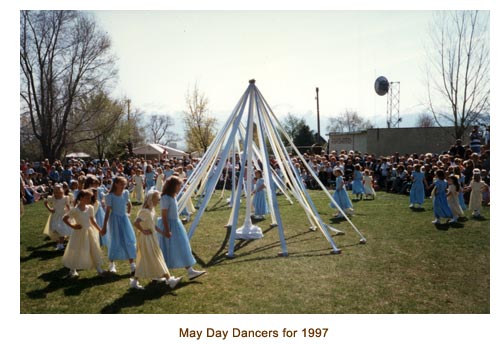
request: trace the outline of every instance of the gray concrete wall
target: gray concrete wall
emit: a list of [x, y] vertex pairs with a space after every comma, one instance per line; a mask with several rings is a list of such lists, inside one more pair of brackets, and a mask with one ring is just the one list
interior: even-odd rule
[[[428, 152], [435, 153], [439, 153], [447, 150], [455, 141], [452, 135], [453, 131], [453, 127], [438, 128], [440, 127], [434, 127], [430, 128], [387, 128], [369, 129], [365, 132], [357, 133], [330, 133], [329, 138], [329, 151], [336, 150], [336, 151], [345, 150], [356, 150], [354, 151], [373, 153], [377, 155], [388, 155], [398, 151], [400, 154], [411, 153], [424, 153]], [[469, 131], [464, 135], [464, 145], [469, 143], [468, 135]]]
[[341, 134], [334, 133], [330, 133], [329, 138], [329, 151], [336, 150], [338, 153], [342, 150], [350, 151], [351, 150], [362, 152], [367, 152], [367, 133], [365, 130], [364, 132], [354, 133], [339, 133]]

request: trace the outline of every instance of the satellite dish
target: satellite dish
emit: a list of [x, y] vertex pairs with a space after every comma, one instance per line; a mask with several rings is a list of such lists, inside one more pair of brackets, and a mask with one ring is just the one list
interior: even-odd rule
[[383, 76], [379, 76], [375, 81], [374, 88], [375, 86], [375, 91], [379, 96], [383, 96], [384, 95], [388, 92], [389, 88], [389, 82], [387, 78]]

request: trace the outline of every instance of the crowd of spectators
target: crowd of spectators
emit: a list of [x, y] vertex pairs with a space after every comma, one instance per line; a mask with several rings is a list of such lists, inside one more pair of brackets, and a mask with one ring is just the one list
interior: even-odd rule
[[[475, 130], [471, 134], [471, 145], [465, 147], [459, 139], [446, 151], [435, 153], [408, 153], [402, 154], [395, 152], [390, 155], [378, 156], [374, 154], [343, 150], [327, 152], [323, 151], [319, 154], [304, 153], [303, 157], [321, 182], [330, 189], [334, 188], [335, 178], [332, 171], [336, 168], [341, 168], [347, 188], [350, 189], [355, 166], [359, 165], [362, 171], [368, 169], [373, 179], [375, 190], [408, 195], [412, 184], [411, 175], [416, 166], [423, 166], [425, 170], [425, 178], [428, 184], [432, 184], [436, 170], [443, 170], [449, 175], [453, 174], [461, 177], [463, 185], [468, 185], [472, 177], [474, 168], [480, 169], [482, 180], [489, 185], [490, 175], [490, 160], [489, 141], [480, 141], [479, 146], [474, 140]], [[186, 168], [190, 170], [196, 166], [199, 160], [190, 158], [153, 159], [149, 160], [138, 157], [132, 157], [122, 161], [118, 159], [85, 161], [80, 159], [70, 159], [64, 162], [59, 160], [51, 162], [47, 159], [39, 163], [21, 160], [21, 190], [24, 190], [24, 203], [31, 203], [52, 192], [52, 186], [56, 183], [65, 183], [69, 185], [80, 177], [90, 173], [96, 175], [104, 185], [110, 186], [114, 176], [124, 176], [132, 183], [132, 177], [139, 169], [145, 173], [148, 165], [156, 172], [158, 167], [175, 171], [185, 177]], [[299, 157], [292, 156], [291, 159], [299, 173], [304, 184], [310, 189], [319, 189], [319, 185]], [[229, 160], [217, 188], [230, 188], [231, 178], [227, 178], [232, 166]], [[269, 165], [277, 169], [278, 165], [272, 157]], [[241, 169], [239, 157], [236, 158], [237, 169]], [[426, 190], [428, 197], [430, 190]]]

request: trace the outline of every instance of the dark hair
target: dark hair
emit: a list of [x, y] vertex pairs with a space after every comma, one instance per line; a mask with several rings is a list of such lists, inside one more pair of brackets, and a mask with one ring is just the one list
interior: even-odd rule
[[175, 196], [177, 185], [182, 185], [183, 181], [178, 177], [173, 175], [173, 176], [168, 177], [163, 186], [161, 195], [167, 195], [173, 197]]
[[436, 177], [439, 179], [444, 180], [445, 178], [445, 172], [442, 170], [440, 169], [436, 171]]
[[81, 200], [83, 197], [88, 196], [92, 197], [93, 196], [93, 192], [92, 191], [87, 189], [84, 189], [79, 191], [75, 200], [75, 203]]
[[89, 188], [95, 183], [100, 183], [96, 176], [92, 175], [93, 174], [88, 174], [85, 180], [84, 185], [84, 189], [88, 189]]
[[461, 191], [460, 190], [460, 185], [458, 181], [458, 179], [456, 175], [450, 175], [449, 177], [452, 181], [455, 186], [457, 192]]

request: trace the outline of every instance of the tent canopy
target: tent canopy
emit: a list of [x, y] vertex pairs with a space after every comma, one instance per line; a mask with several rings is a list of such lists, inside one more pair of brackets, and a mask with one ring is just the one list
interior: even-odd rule
[[162, 145], [158, 144], [147, 144], [147, 145], [139, 147], [133, 149], [133, 153], [137, 155], [153, 156], [157, 157], [163, 155], [166, 151], [168, 158], [174, 157], [179, 158], [187, 157], [189, 155], [183, 151], [167, 146]]
[[90, 156], [89, 154], [82, 152], [73, 152], [66, 155], [66, 158], [89, 158]]

